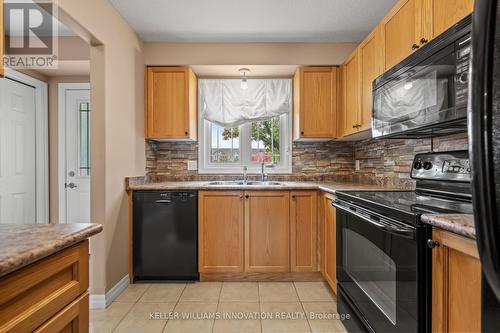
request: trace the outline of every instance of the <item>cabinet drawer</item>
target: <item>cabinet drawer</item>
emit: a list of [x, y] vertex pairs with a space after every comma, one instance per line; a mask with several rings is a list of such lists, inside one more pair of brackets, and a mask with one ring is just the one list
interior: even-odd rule
[[89, 259], [88, 250], [88, 239], [10, 274], [0, 279], [0, 333], [7, 332], [30, 332], [37, 328], [52, 317], [85, 292], [88, 288], [88, 263]]
[[89, 298], [88, 291], [84, 294], [67, 306], [35, 331], [35, 333], [86, 333], [89, 329]]

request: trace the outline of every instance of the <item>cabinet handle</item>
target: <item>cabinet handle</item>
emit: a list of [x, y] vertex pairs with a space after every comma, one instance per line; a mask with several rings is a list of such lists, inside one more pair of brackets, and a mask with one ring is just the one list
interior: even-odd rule
[[187, 131], [185, 131], [185, 135], [188, 135], [190, 133]]
[[250, 197], [247, 193], [245, 196], [246, 200], [247, 199]]
[[422, 45], [428, 42], [429, 41], [425, 38], [421, 38], [420, 40], [420, 44]]
[[412, 50], [415, 50], [419, 48], [420, 46], [415, 43], [415, 44], [412, 45]]
[[305, 134], [304, 131], [301, 131], [301, 135], [304, 135]]
[[240, 195], [239, 198], [242, 199], [243, 197], [243, 195]]
[[352, 127], [352, 128], [356, 128], [357, 125], [355, 123]]
[[295, 199], [297, 197], [294, 195], [292, 195], [292, 199]]
[[427, 246], [432, 249], [437, 248], [435, 247], [439, 247], [440, 243], [431, 239], [430, 239], [428, 240], [427, 241]]

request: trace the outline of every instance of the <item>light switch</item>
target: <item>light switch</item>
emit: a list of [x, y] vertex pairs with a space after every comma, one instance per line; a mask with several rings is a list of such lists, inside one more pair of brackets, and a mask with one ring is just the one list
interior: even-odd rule
[[188, 172], [189, 171], [193, 171], [198, 169], [197, 164], [197, 160], [189, 160], [187, 163]]

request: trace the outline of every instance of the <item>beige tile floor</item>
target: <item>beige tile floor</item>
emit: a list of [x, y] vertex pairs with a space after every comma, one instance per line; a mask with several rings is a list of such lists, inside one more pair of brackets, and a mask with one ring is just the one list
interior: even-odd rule
[[[168, 332], [196, 333], [211, 332], [246, 332], [250, 333], [263, 332], [346, 332], [340, 320], [334, 318], [337, 309], [335, 296], [324, 282], [243, 282], [203, 282], [188, 284], [182, 283], [160, 284], [135, 284], [130, 286], [105, 310], [90, 310], [90, 331], [94, 333], [123, 332], [157, 333]], [[334, 319], [324, 319], [327, 315]]]

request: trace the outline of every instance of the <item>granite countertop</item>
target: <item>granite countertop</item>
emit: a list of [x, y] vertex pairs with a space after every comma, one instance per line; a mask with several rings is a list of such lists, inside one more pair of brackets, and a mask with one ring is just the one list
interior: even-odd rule
[[352, 183], [330, 182], [307, 182], [285, 181], [279, 181], [282, 185], [239, 185], [235, 184], [225, 185], [208, 185], [209, 181], [174, 181], [170, 182], [151, 182], [127, 183], [127, 190], [213, 190], [316, 190], [320, 190], [334, 194], [338, 191], [343, 190], [396, 190], [395, 188]]
[[475, 239], [475, 230], [474, 219], [473, 215], [465, 214], [425, 214], [421, 216], [423, 222], [438, 228], [446, 230], [469, 238]]
[[102, 231], [102, 226], [98, 224], [34, 224], [30, 225], [22, 224], [0, 224], [0, 277], [12, 272], [79, 242]]

